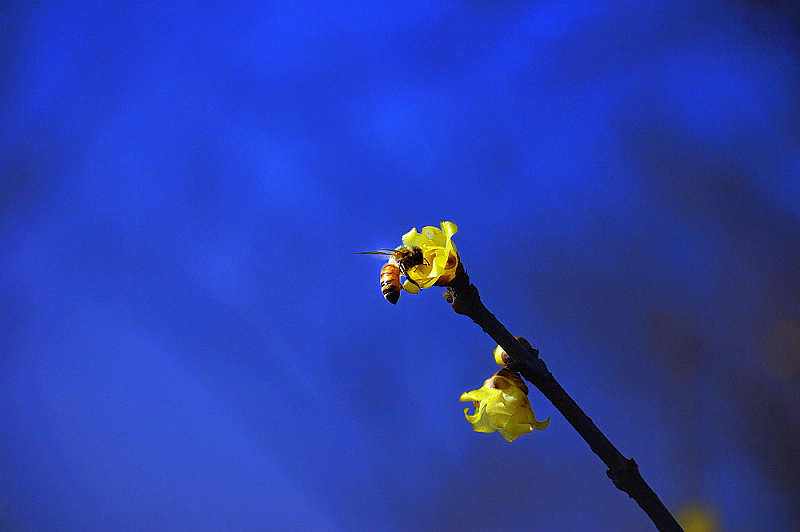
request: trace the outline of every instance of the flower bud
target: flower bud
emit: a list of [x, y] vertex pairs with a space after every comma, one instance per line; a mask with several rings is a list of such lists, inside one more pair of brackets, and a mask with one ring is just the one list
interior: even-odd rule
[[[502, 347], [498, 345], [494, 351], [494, 357], [495, 361], [498, 365], [505, 366], [512, 362], [511, 358]], [[515, 337], [517, 341], [521, 343], [524, 347], [530, 351], [534, 351], [531, 345], [524, 337]]]

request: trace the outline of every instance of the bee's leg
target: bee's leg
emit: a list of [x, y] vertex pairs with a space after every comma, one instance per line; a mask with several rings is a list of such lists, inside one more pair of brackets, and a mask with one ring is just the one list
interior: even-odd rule
[[401, 274], [406, 278], [406, 280], [413, 284], [419, 288], [420, 288], [419, 284], [408, 276], [406, 268], [402, 265], [400, 269], [401, 270]]
[[406, 276], [406, 278], [408, 281], [416, 286], [418, 287], [416, 288], [420, 288], [419, 284], [417, 282], [410, 278]]

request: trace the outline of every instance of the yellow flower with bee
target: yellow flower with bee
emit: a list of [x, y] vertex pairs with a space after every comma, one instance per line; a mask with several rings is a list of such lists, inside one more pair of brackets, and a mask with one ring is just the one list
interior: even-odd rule
[[414, 250], [419, 249], [422, 253], [423, 262], [407, 268], [406, 273], [407, 280], [402, 287], [410, 293], [418, 293], [419, 289], [427, 288], [431, 286], [445, 286], [455, 277], [460, 258], [451, 237], [459, 230], [454, 222], [445, 221], [440, 223], [440, 228], [429, 226], [424, 227], [421, 233], [414, 228], [402, 237], [404, 247]]
[[[458, 231], [455, 223], [445, 221], [440, 223], [440, 228], [425, 226], [420, 234], [415, 227], [402, 237], [403, 245], [393, 249], [383, 249], [359, 253], [388, 256], [388, 261], [381, 270], [381, 287], [385, 298], [391, 303], [397, 303], [402, 289], [415, 294], [421, 289], [433, 286], [444, 286], [454, 278], [459, 264], [459, 257], [451, 237]], [[404, 283], [399, 282], [402, 275], [406, 278]]]

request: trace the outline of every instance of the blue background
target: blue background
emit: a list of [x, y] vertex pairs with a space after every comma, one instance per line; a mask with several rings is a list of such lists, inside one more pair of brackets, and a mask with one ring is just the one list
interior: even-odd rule
[[725, 531], [800, 530], [800, 46], [800, 19], [787, 2], [484, 2], [355, 4], [305, 2], [167, 3], [4, 2], [0, 12], [0, 526], [4, 530], [489, 530], [651, 530], [646, 515], [605, 477], [605, 466], [537, 390], [530, 391], [535, 414], [552, 420], [549, 429], [508, 443], [498, 434], [473, 433], [457, 397], [495, 372], [492, 341], [468, 319], [454, 314], [435, 288], [388, 305], [377, 286], [381, 263], [353, 252], [395, 246], [410, 228], [454, 220], [458, 250], [487, 306], [517, 335], [528, 337], [559, 381], [625, 455], [635, 457], [645, 478], [674, 512], [699, 503], [715, 513]]

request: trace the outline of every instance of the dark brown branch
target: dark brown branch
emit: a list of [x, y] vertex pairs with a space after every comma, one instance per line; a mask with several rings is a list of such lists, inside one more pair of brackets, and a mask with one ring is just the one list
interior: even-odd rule
[[554, 378], [538, 355], [538, 350], [526, 347], [509, 332], [482, 303], [476, 287], [471, 284], [463, 265], [459, 265], [458, 274], [448, 285], [444, 296], [457, 313], [468, 316], [501, 346], [512, 360], [508, 368], [518, 372], [541, 391], [554, 405], [608, 467], [607, 474], [617, 488], [625, 492], [639, 504], [660, 531], [682, 531], [681, 527], [642, 477], [634, 460], [625, 458], [597, 427]]

